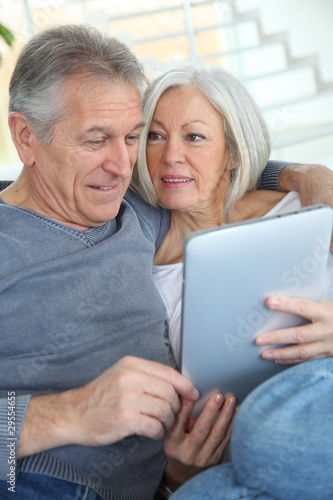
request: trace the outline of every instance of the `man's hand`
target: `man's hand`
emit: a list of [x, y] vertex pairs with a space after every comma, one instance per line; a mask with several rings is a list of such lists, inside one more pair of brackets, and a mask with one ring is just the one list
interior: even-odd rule
[[[279, 175], [279, 186], [284, 191], [298, 191], [300, 196], [302, 206], [307, 206], [319, 204], [321, 203], [326, 204], [333, 208], [333, 171], [329, 168], [325, 166], [313, 164], [293, 164], [284, 168]], [[330, 249], [333, 253], [333, 234]]]
[[262, 353], [262, 358], [277, 361], [275, 362], [283, 364], [293, 364], [320, 358], [333, 357], [333, 303], [325, 302], [319, 303], [312, 301], [302, 299], [279, 297], [273, 297], [266, 300], [267, 305], [274, 310], [295, 314], [310, 320], [310, 323], [299, 326], [267, 332], [258, 336], [255, 342], [259, 345], [264, 346], [284, 344], [288, 344], [287, 346], [278, 348], [268, 349]]
[[333, 171], [329, 168], [325, 166], [312, 164], [308, 165], [304, 164], [293, 164], [284, 168], [279, 175], [279, 185], [282, 190], [287, 191], [298, 191], [301, 199], [302, 206], [314, 205], [320, 203], [325, 203], [333, 208]]
[[180, 408], [179, 394], [191, 401], [195, 401], [199, 394], [192, 384], [173, 368], [155, 362], [127, 356], [119, 361], [94, 380], [82, 387], [57, 394], [32, 397], [28, 406], [22, 430], [18, 451], [19, 458], [51, 448], [71, 444], [79, 444], [89, 446], [100, 446], [113, 443], [135, 433], [154, 439], [159, 439], [172, 428]]

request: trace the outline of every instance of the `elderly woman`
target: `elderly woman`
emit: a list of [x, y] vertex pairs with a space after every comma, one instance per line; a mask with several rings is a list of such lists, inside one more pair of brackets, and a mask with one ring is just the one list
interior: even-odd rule
[[[185, 64], [167, 71], [153, 80], [144, 100], [144, 118], [147, 123], [139, 148], [138, 159], [132, 185], [152, 205], [165, 207], [171, 210], [171, 222], [169, 232], [155, 256], [154, 278], [169, 312], [169, 337], [172, 354], [177, 365], [179, 361], [182, 264], [183, 241], [185, 237], [192, 232], [233, 222], [285, 212], [299, 208], [301, 204], [297, 192], [281, 193], [257, 189], [261, 173], [267, 163], [270, 151], [269, 133], [259, 110], [249, 93], [237, 79], [219, 67], [203, 67]], [[333, 351], [333, 305], [307, 302], [296, 299], [273, 298], [268, 301], [269, 307], [302, 315], [312, 321], [308, 326], [270, 332], [257, 338], [257, 343], [261, 345], [282, 344], [288, 343], [292, 346], [277, 349], [267, 349], [263, 354], [264, 358], [286, 363], [297, 363], [301, 361], [331, 356]], [[187, 404], [180, 415], [177, 429], [166, 441], [166, 452], [184, 463], [190, 463], [188, 455], [180, 454], [178, 445], [189, 439], [187, 434], [182, 431], [192, 405]], [[213, 440], [208, 432], [206, 442], [203, 438], [197, 446], [206, 447], [206, 455], [191, 461], [193, 465], [211, 465], [222, 456], [225, 446], [220, 446], [217, 451], [207, 445], [207, 440]], [[217, 430], [229, 434], [235, 406], [234, 400], [230, 397], [224, 405], [217, 422], [221, 419]], [[210, 404], [210, 413], [205, 409], [206, 418], [199, 416], [202, 425], [208, 425], [221, 407], [222, 396], [218, 394]], [[333, 293], [333, 257], [330, 255], [327, 275], [326, 298]], [[215, 456], [212, 461], [207, 448]]]

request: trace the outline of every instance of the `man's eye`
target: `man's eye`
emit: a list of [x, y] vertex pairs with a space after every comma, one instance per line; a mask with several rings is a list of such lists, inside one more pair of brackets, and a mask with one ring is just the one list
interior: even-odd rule
[[161, 138], [161, 134], [160, 134], [156, 132], [152, 132], [152, 131], [148, 133], [148, 139], [151, 140], [157, 140]]
[[127, 136], [127, 142], [131, 144], [138, 142], [139, 138], [139, 135], [135, 134]]
[[105, 139], [101, 138], [99, 139], [97, 139], [88, 141], [88, 144], [92, 146], [93, 147], [98, 147], [102, 145], [103, 143], [104, 145]]

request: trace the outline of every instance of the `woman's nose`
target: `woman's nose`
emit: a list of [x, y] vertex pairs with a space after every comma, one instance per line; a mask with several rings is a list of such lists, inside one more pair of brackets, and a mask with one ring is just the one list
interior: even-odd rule
[[168, 140], [165, 146], [164, 157], [164, 162], [169, 166], [175, 166], [175, 165], [184, 163], [185, 159], [185, 156], [184, 147], [181, 141], [173, 139], [174, 140]]

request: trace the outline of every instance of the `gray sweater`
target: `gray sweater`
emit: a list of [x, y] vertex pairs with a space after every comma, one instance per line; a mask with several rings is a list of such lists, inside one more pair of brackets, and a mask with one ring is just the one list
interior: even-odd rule
[[[11, 450], [16, 450], [27, 404], [32, 395], [58, 392], [85, 384], [100, 374], [122, 357], [130, 354], [168, 364], [168, 355], [163, 341], [164, 325], [166, 314], [163, 303], [152, 281], [152, 261], [155, 250], [163, 240], [169, 225], [169, 213], [148, 206], [132, 193], [128, 192], [117, 217], [100, 228], [83, 232], [65, 226], [31, 211], [7, 205], [0, 201], [0, 243], [1, 255], [0, 278], [0, 354], [1, 358], [0, 383], [0, 480], [10, 481], [12, 471], [17, 474], [19, 470], [46, 474], [92, 486], [104, 499], [150, 499], [157, 488], [162, 476], [166, 460], [163, 450], [163, 441], [154, 441], [138, 436], [132, 436], [112, 445], [96, 448], [69, 446], [53, 449], [15, 462]], [[271, 162], [261, 182], [261, 188], [277, 189], [278, 174], [287, 163]], [[0, 181], [0, 191], [8, 184]]]
[[[1, 479], [7, 481], [12, 468], [10, 443], [16, 449], [26, 406], [31, 395], [57, 392], [86, 384], [125, 355], [132, 355], [168, 364], [168, 355], [163, 341], [164, 325], [166, 314], [162, 300], [152, 281], [152, 261], [155, 250], [166, 234], [169, 224], [169, 213], [149, 207], [132, 194], [128, 192], [117, 217], [100, 228], [84, 232], [62, 225], [28, 210], [0, 203], [0, 232], [1, 266], [0, 272], [1, 348], [1, 369], [0, 376], [1, 404], [0, 415], [1, 437], [0, 459]], [[152, 498], [161, 480], [165, 464], [162, 440], [155, 441], [139, 436], [132, 436], [112, 445], [93, 448], [75, 445], [57, 448], [18, 461], [17, 470], [42, 473], [88, 485], [95, 488], [103, 498]], [[15, 423], [8, 415], [12, 410], [15, 415]]]

